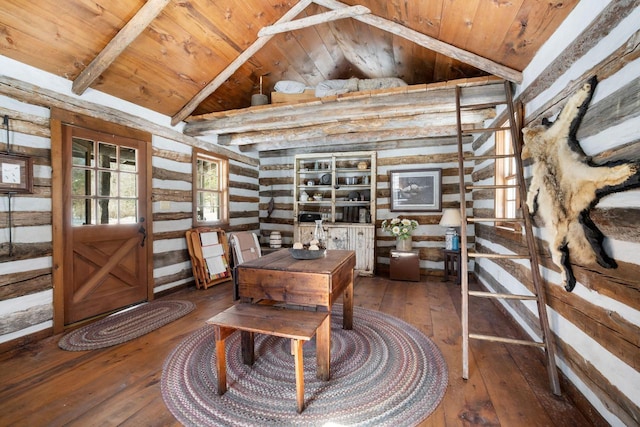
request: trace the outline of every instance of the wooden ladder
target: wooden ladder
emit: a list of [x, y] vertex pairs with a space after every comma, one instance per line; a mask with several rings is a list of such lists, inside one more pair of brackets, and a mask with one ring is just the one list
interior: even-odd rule
[[[456, 104], [460, 193], [461, 231], [461, 266], [460, 264], [462, 302], [461, 307], [463, 366], [463, 379], [469, 379], [469, 338], [497, 342], [535, 346], [545, 349], [548, 371], [552, 392], [557, 395], [561, 393], [555, 361], [555, 350], [547, 316], [546, 300], [539, 268], [538, 255], [530, 217], [526, 202], [526, 192], [521, 155], [522, 145], [521, 136], [522, 115], [518, 116], [515, 110], [510, 82], [504, 81], [505, 100], [487, 105], [461, 105], [463, 87], [456, 85]], [[543, 342], [469, 333], [469, 296], [475, 297], [501, 299], [536, 300]], [[529, 259], [534, 290], [534, 295], [521, 295], [469, 290], [468, 271], [468, 258], [509, 259]], [[481, 222], [494, 223], [514, 222], [523, 223], [528, 254], [496, 254], [473, 252], [468, 252], [467, 235], [467, 227], [469, 223], [483, 223]], [[478, 189], [487, 190], [514, 188], [518, 191], [523, 218], [499, 218], [467, 217], [466, 206], [467, 191]], [[486, 160], [497, 160], [507, 158], [515, 158], [517, 181], [517, 185], [466, 185], [465, 180], [464, 165], [465, 161]], [[463, 135], [503, 131], [510, 131], [514, 155], [465, 156], [463, 145]], [[495, 127], [466, 131], [461, 128], [461, 109], [474, 108], [502, 105], [506, 103], [509, 127]]]

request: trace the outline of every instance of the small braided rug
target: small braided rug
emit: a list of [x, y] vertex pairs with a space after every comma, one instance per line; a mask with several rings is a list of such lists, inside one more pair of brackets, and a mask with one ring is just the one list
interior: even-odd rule
[[62, 337], [58, 343], [59, 348], [70, 351], [81, 351], [98, 349], [123, 343], [146, 334], [167, 324], [191, 312], [195, 307], [194, 303], [181, 300], [159, 300], [140, 305], [114, 314], [72, 331]]
[[396, 427], [416, 425], [430, 414], [439, 404], [447, 388], [448, 372], [443, 356], [435, 344], [413, 326], [392, 316], [358, 307], [354, 308], [354, 330], [342, 330], [342, 306], [336, 306], [332, 312], [331, 349], [331, 379], [325, 382], [316, 378], [315, 339], [304, 344], [305, 409], [300, 415], [296, 411], [296, 397], [294, 363], [288, 339], [256, 334], [255, 354], [257, 359], [252, 368], [243, 364], [240, 348], [240, 333], [234, 333], [227, 340], [227, 391], [222, 397], [217, 394], [215, 339], [212, 326], [205, 326], [187, 337], [166, 359], [163, 369], [161, 384], [163, 398], [171, 413], [186, 426], [277, 426], [300, 425], [316, 426], [327, 425], [392, 426]]

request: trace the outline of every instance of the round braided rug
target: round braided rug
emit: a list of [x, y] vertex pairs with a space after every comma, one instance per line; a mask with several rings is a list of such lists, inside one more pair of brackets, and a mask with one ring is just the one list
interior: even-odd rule
[[79, 351], [92, 350], [120, 344], [141, 336], [161, 327], [187, 314], [195, 308], [195, 304], [189, 301], [177, 300], [159, 300], [140, 305], [111, 315], [70, 332], [62, 337], [58, 343], [59, 348], [70, 351]]
[[361, 308], [354, 308], [354, 330], [342, 330], [342, 306], [336, 306], [332, 312], [331, 349], [331, 379], [325, 382], [316, 378], [315, 339], [304, 344], [305, 409], [300, 415], [296, 411], [294, 360], [290, 353], [290, 340], [276, 337], [256, 334], [255, 354], [256, 360], [252, 367], [243, 364], [240, 348], [240, 333], [235, 333], [227, 339], [227, 392], [221, 397], [217, 393], [215, 341], [213, 327], [205, 326], [187, 337], [166, 359], [163, 369], [161, 384], [163, 398], [171, 413], [186, 426], [210, 426], [323, 425], [330, 422], [340, 425], [403, 426], [415, 425], [427, 417], [438, 405], [446, 391], [448, 374], [446, 364], [437, 346], [412, 325], [390, 315]]

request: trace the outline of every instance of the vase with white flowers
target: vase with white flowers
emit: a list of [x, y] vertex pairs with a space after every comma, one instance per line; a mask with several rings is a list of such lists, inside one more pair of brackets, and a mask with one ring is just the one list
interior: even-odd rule
[[396, 249], [399, 250], [406, 251], [411, 250], [412, 244], [412, 233], [419, 225], [417, 221], [404, 218], [397, 217], [390, 220], [386, 219], [382, 222], [381, 227], [383, 231], [387, 232], [396, 237]]

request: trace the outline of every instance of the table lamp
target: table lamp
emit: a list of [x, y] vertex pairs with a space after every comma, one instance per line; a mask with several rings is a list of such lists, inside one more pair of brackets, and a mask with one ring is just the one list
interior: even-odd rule
[[443, 227], [448, 227], [445, 233], [445, 250], [455, 250], [459, 249], [459, 244], [454, 245], [454, 241], [457, 237], [457, 233], [455, 227], [461, 226], [461, 218], [459, 209], [444, 209], [442, 217], [439, 225]]

